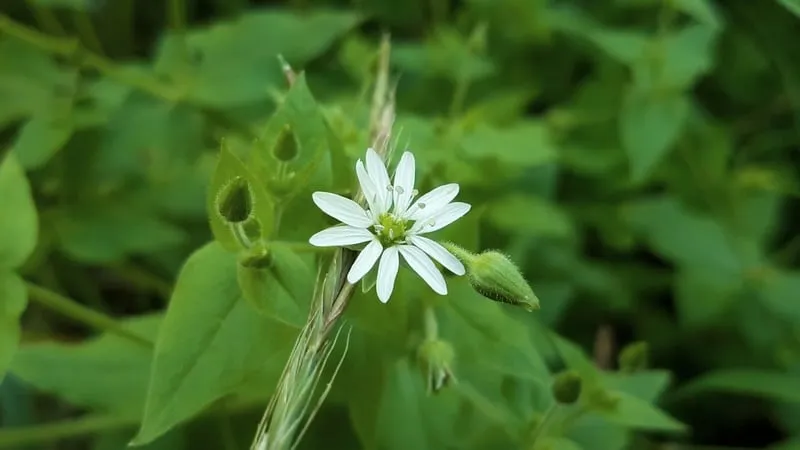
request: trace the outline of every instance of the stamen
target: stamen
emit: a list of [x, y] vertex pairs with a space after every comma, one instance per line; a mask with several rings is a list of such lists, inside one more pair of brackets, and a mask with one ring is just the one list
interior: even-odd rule
[[404, 193], [404, 188], [403, 190], [402, 186], [396, 186], [394, 189], [399, 195], [403, 195]]
[[419, 209], [424, 209], [426, 206], [426, 204], [422, 202], [420, 202], [417, 204]]
[[395, 229], [391, 228], [389, 230], [389, 239], [393, 240], [394, 238], [394, 230]]
[[393, 187], [392, 185], [387, 185], [386, 187], [387, 191], [392, 192], [394, 188]]
[[416, 197], [419, 193], [420, 192], [416, 189], [413, 189], [411, 193], [412, 197]]

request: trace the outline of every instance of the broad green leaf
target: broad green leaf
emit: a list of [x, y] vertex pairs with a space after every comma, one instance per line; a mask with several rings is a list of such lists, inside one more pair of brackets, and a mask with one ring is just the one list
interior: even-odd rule
[[[197, 157], [205, 148], [203, 141], [203, 129], [205, 122], [199, 111], [182, 103], [173, 103], [136, 91], [130, 93], [109, 118], [103, 134], [102, 149], [96, 163], [103, 176], [112, 179], [124, 176], [145, 174], [154, 177], [168, 177], [176, 167], [187, 165]], [[131, 70], [131, 76], [136, 77], [135, 73]]]
[[485, 125], [479, 125], [465, 136], [461, 142], [464, 154], [470, 158], [496, 160], [502, 163], [516, 167], [524, 167], [535, 166], [550, 162], [556, 158], [556, 150], [547, 129], [542, 123], [535, 121], [524, 121], [505, 128], [496, 128]]
[[628, 206], [625, 213], [631, 224], [643, 234], [649, 246], [661, 256], [677, 264], [687, 268], [701, 268], [706, 270], [717, 271], [736, 276], [748, 267], [758, 265], [761, 261], [761, 255], [744, 236], [733, 235], [714, 219], [691, 210], [673, 198], [659, 197], [640, 201]]
[[589, 30], [587, 37], [604, 52], [617, 61], [626, 65], [632, 66], [641, 60], [651, 42], [650, 38], [643, 34], [637, 32], [605, 29]]
[[226, 194], [228, 186], [238, 178], [246, 182], [253, 208], [252, 214], [258, 221], [258, 236], [252, 236], [248, 233], [249, 238], [268, 238], [274, 228], [274, 202], [267, 192], [264, 185], [239, 157], [233, 153], [228, 145], [223, 141], [214, 173], [208, 190], [206, 204], [211, 230], [216, 240], [226, 249], [235, 252], [243, 249], [242, 245], [236, 236], [237, 232], [232, 228], [232, 224], [226, 222], [219, 210], [220, 205], [223, 200], [222, 196]]
[[735, 304], [742, 287], [741, 281], [724, 271], [703, 269], [702, 267], [692, 267], [692, 268], [680, 270], [675, 280], [674, 290], [676, 297], [677, 312], [682, 322], [686, 327], [707, 326], [715, 323], [722, 318], [729, 308]]
[[105, 263], [119, 261], [130, 255], [143, 255], [172, 248], [176, 248], [185, 242], [187, 238], [186, 232], [177, 226], [161, 218], [152, 216], [152, 212], [139, 205], [106, 204], [93, 205], [67, 211], [57, 217], [53, 224], [63, 250], [76, 260], [94, 263]]
[[442, 335], [453, 336], [453, 344], [461, 361], [466, 365], [470, 365], [492, 372], [512, 375], [537, 382], [541, 382], [550, 376], [543, 359], [534, 346], [532, 336], [527, 326], [511, 317], [504, 309], [512, 307], [497, 303], [474, 292], [464, 279], [450, 279], [448, 285], [450, 302], [441, 319]]
[[[91, 408], [95, 410], [138, 419], [142, 414], [153, 352], [148, 349], [112, 334], [107, 334], [76, 344], [53, 341], [23, 345], [14, 359], [11, 368], [12, 373], [37, 389], [54, 394], [76, 406]], [[159, 314], [138, 317], [126, 320], [125, 327], [141, 335], [155, 337], [163, 316]]]
[[27, 122], [21, 129], [12, 148], [22, 166], [29, 170], [39, 168], [48, 162], [61, 148], [69, 140], [74, 128], [67, 118], [58, 119], [46, 116], [36, 116]]
[[703, 24], [714, 28], [718, 28], [722, 26], [722, 21], [718, 12], [712, 1], [708, 0], [673, 0], [672, 5], [678, 9], [693, 17], [694, 19]]
[[302, 13], [277, 9], [250, 11], [231, 21], [220, 21], [206, 28], [191, 31], [186, 37], [190, 63], [189, 70], [181, 71], [185, 63], [178, 59], [186, 56], [180, 51], [176, 51], [175, 40], [169, 37], [164, 41], [156, 65], [160, 71], [171, 73], [196, 101], [214, 107], [229, 107], [267, 100], [269, 96], [269, 89], [284, 86], [286, 82], [279, 65], [278, 54], [282, 54], [293, 67], [302, 67], [330, 47], [339, 37], [358, 24], [360, 18], [354, 13], [316, 9]]
[[575, 232], [572, 222], [569, 216], [553, 204], [539, 197], [513, 194], [501, 198], [490, 204], [486, 213], [487, 219], [495, 226], [509, 233], [529, 235], [539, 237], [563, 239], [573, 237]]
[[279, 105], [277, 111], [269, 120], [265, 129], [261, 134], [258, 146], [254, 148], [253, 159], [262, 171], [257, 174], [267, 176], [270, 181], [281, 176], [279, 160], [274, 156], [274, 149], [284, 129], [288, 126], [291, 132], [291, 138], [295, 139], [298, 153], [293, 159], [287, 162], [288, 168], [294, 175], [288, 186], [282, 186], [277, 182], [273, 183], [275, 190], [279, 192], [295, 190], [297, 186], [306, 185], [314, 175], [324, 174], [321, 183], [327, 188], [332, 182], [330, 145], [329, 140], [333, 135], [328, 128], [325, 117], [306, 83], [306, 78], [302, 73], [296, 80]]
[[0, 221], [0, 269], [12, 269], [22, 265], [33, 251], [36, 245], [39, 224], [36, 210], [28, 181], [22, 168], [13, 153], [0, 158], [0, 198], [2, 202], [0, 206], [0, 213], [3, 217]]
[[645, 180], [680, 137], [690, 112], [690, 101], [682, 94], [657, 94], [634, 86], [625, 95], [619, 121], [621, 141], [629, 159], [632, 179], [637, 182]]
[[657, 91], [667, 89], [676, 91], [689, 88], [712, 67], [718, 30], [712, 27], [700, 24], [694, 24], [666, 36], [662, 41], [655, 41], [650, 50], [653, 54], [649, 60], [644, 60], [634, 66], [634, 74], [637, 85]]
[[251, 303], [256, 310], [268, 317], [299, 329], [304, 325], [307, 314], [307, 307], [311, 299], [313, 286], [315, 282], [314, 275], [306, 262], [291, 250], [280, 244], [270, 244], [269, 249], [269, 265], [265, 267], [254, 267], [238, 264], [238, 279], [242, 292], [243, 297]]
[[603, 417], [610, 422], [619, 424], [629, 428], [640, 430], [674, 432], [682, 432], [686, 430], [686, 426], [651, 404], [643, 400], [625, 392], [617, 391], [612, 394], [617, 400], [616, 406], [611, 410], [597, 412]]
[[145, 444], [198, 413], [215, 401], [239, 390], [256, 380], [270, 380], [268, 386], [275, 382], [294, 340], [296, 329], [262, 317], [241, 297], [236, 274], [236, 257], [213, 242], [201, 248], [191, 255], [180, 273], [157, 340], [141, 428], [134, 440], [134, 444]]
[[0, 383], [1, 383], [17, 350], [20, 340], [20, 318], [27, 305], [27, 291], [23, 280], [13, 272], [0, 271]]
[[776, 0], [779, 4], [786, 8], [789, 11], [800, 18], [800, 0]]
[[688, 396], [694, 397], [700, 393], [709, 392], [723, 392], [735, 394], [760, 397], [777, 401], [796, 402], [800, 403], [800, 376], [782, 372], [766, 370], [741, 368], [720, 370], [708, 373], [697, 378], [682, 387], [675, 395], [684, 398]]
[[[411, 448], [418, 449], [437, 449], [453, 444], [456, 437], [453, 433], [460, 399], [456, 393], [446, 389], [435, 396], [426, 395], [422, 376], [419, 370], [415, 370], [407, 360], [400, 360], [388, 367], [387, 379], [378, 404], [376, 424], [376, 432], [377, 448], [390, 450]], [[407, 426], [397, 426], [404, 423]]]
[[468, 38], [460, 35], [457, 31], [446, 29], [438, 29], [435, 33], [427, 42], [420, 44], [394, 44], [392, 51], [392, 62], [404, 71], [425, 76], [436, 77], [442, 77], [452, 80], [461, 80], [472, 81], [487, 77], [495, 70], [491, 61], [479, 55], [469, 47]]
[[604, 385], [612, 389], [622, 391], [637, 397], [647, 402], [654, 402], [666, 390], [669, 384], [671, 376], [669, 372], [664, 370], [652, 370], [628, 374], [611, 372], [602, 374]]
[[620, 425], [612, 423], [602, 418], [592, 414], [587, 414], [577, 420], [575, 424], [568, 430], [567, 434], [569, 438], [573, 440], [584, 449], [611, 450], [621, 450], [629, 448], [628, 444], [630, 440], [630, 432]]
[[759, 296], [762, 300], [767, 308], [779, 316], [796, 323], [800, 323], [800, 303], [797, 296], [800, 291], [800, 272], [792, 271], [777, 270], [774, 272], [767, 271], [763, 279], [760, 284]]
[[7, 38], [0, 40], [0, 99], [0, 127], [11, 121], [47, 112], [71, 100], [76, 81], [75, 72], [63, 70], [50, 56], [17, 39]]

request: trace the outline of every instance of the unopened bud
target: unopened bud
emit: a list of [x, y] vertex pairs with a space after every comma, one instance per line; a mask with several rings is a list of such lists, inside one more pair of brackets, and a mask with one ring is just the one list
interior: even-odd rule
[[438, 392], [455, 380], [454, 374], [452, 369], [455, 357], [455, 352], [452, 346], [448, 342], [438, 339], [426, 339], [419, 348], [417, 355], [420, 366], [426, 379], [427, 389], [429, 394]]
[[246, 221], [252, 217], [253, 213], [253, 197], [251, 189], [248, 182], [242, 177], [235, 177], [220, 189], [217, 198], [217, 209], [221, 217], [228, 223], [241, 223]]
[[281, 161], [290, 161], [295, 158], [298, 152], [296, 139], [290, 125], [286, 124], [282, 128], [273, 147], [273, 153], [276, 158]]
[[478, 254], [474, 254], [451, 243], [444, 243], [445, 247], [464, 264], [471, 286], [483, 296], [495, 301], [522, 307], [529, 311], [536, 310], [540, 307], [538, 299], [517, 267], [509, 258], [500, 252], [491, 250]]
[[585, 403], [590, 409], [600, 411], [612, 411], [617, 408], [619, 401], [619, 397], [618, 395], [599, 386], [595, 386], [586, 391]]
[[582, 385], [582, 380], [579, 374], [573, 370], [569, 370], [561, 373], [556, 376], [554, 380], [551, 388], [553, 396], [558, 403], [565, 405], [569, 405], [575, 403], [580, 396]]
[[649, 345], [645, 342], [636, 342], [626, 346], [620, 353], [618, 360], [620, 371], [629, 373], [638, 371], [646, 368], [648, 364]]

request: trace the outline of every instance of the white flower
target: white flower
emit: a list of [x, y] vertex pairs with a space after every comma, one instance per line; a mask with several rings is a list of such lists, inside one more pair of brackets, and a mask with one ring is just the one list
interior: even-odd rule
[[394, 174], [394, 183], [390, 181], [386, 167], [378, 154], [371, 147], [366, 154], [366, 164], [359, 159], [356, 164], [356, 174], [368, 205], [366, 210], [352, 200], [328, 192], [316, 192], [311, 196], [314, 202], [324, 213], [344, 223], [316, 233], [308, 241], [313, 245], [322, 247], [333, 246], [349, 246], [366, 243], [353, 264], [347, 276], [348, 282], [355, 283], [362, 279], [378, 262], [376, 288], [380, 302], [386, 303], [390, 298], [399, 268], [400, 256], [437, 294], [444, 295], [448, 292], [445, 280], [431, 259], [436, 261], [456, 275], [462, 275], [466, 272], [463, 264], [439, 244], [423, 235], [443, 228], [466, 214], [472, 208], [468, 203], [452, 202], [459, 190], [458, 184], [449, 184], [438, 187], [416, 199], [417, 192], [414, 188], [415, 176], [415, 161], [412, 153], [404, 152]]

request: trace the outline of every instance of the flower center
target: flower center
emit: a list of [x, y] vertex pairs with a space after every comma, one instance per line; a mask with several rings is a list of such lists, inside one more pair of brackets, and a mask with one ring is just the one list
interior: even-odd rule
[[378, 218], [377, 224], [374, 226], [376, 234], [382, 245], [386, 247], [391, 246], [404, 241], [407, 229], [409, 228], [407, 225], [407, 221], [401, 219], [390, 213], [383, 213]]

